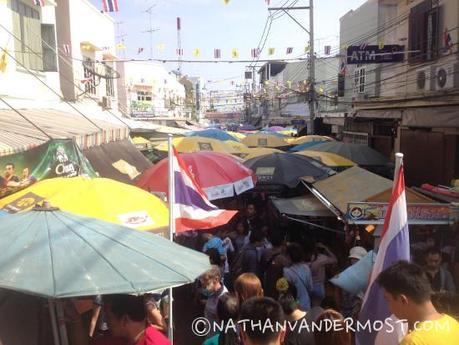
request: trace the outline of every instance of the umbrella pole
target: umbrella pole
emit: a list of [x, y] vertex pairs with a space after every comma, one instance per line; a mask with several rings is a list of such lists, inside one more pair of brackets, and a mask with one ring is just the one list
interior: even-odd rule
[[48, 305], [50, 316], [52, 329], [54, 341], [54, 345], [60, 345], [59, 335], [58, 330], [56, 314], [55, 304], [53, 300], [52, 299], [48, 299]]
[[65, 323], [64, 313], [62, 305], [62, 301], [57, 300], [56, 303], [57, 314], [59, 329], [61, 341], [61, 345], [69, 345], [68, 339], [66, 326]]
[[[168, 190], [169, 212], [169, 238], [172, 242], [175, 231], [175, 217], [174, 212], [175, 196], [174, 173], [174, 169], [173, 160], [174, 156], [172, 140], [172, 136], [173, 135], [169, 134], [168, 139]], [[174, 343], [173, 338], [173, 289], [169, 287], [169, 314], [168, 331], [168, 335], [172, 345]]]

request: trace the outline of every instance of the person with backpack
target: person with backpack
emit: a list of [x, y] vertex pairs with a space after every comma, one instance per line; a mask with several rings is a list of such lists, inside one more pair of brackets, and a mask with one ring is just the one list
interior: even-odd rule
[[283, 269], [283, 274], [289, 283], [295, 285], [298, 294], [299, 304], [302, 311], [309, 311], [311, 308], [311, 303], [310, 294], [313, 290], [312, 274], [308, 264], [304, 262], [304, 256], [303, 251], [300, 245], [296, 243], [292, 243], [287, 246], [287, 253], [291, 261], [291, 266]]
[[265, 235], [260, 229], [252, 229], [250, 236], [250, 242], [243, 248], [242, 252], [241, 273], [252, 273], [256, 275], [260, 280], [263, 280], [263, 270], [261, 264], [261, 256], [263, 251]]
[[265, 291], [265, 295], [274, 299], [277, 300], [278, 296], [278, 291], [276, 288], [276, 282], [283, 277], [283, 268], [290, 266], [290, 261], [285, 251], [284, 240], [284, 233], [281, 231], [276, 231], [271, 234], [270, 239], [273, 247], [264, 251], [261, 258], [261, 262], [264, 272], [264, 277], [263, 284]]

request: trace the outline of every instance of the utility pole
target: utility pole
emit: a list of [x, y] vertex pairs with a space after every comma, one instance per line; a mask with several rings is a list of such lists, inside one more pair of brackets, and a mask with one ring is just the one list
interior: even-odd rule
[[309, 35], [310, 39], [309, 48], [310, 46], [309, 53], [309, 61], [310, 65], [309, 76], [309, 98], [310, 120], [310, 125], [308, 129], [308, 134], [315, 134], [315, 103], [316, 99], [315, 86], [315, 66], [314, 43], [314, 25], [313, 4], [313, 0], [310, 0], [309, 13]]
[[[314, 124], [315, 116], [315, 101], [316, 97], [315, 90], [315, 65], [314, 42], [314, 27], [313, 4], [313, 0], [309, 0], [309, 6], [285, 7], [271, 7], [267, 9], [270, 11], [282, 11], [286, 14], [297, 24], [305, 31], [306, 31], [309, 36], [309, 84], [308, 101], [310, 113], [310, 124], [308, 128], [308, 134], [315, 134]], [[309, 10], [309, 30], [304, 26], [295, 18], [288, 12], [293, 10]]]

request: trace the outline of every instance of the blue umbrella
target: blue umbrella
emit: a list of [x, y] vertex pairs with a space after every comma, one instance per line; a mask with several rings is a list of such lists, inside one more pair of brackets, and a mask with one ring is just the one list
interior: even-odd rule
[[239, 142], [239, 140], [226, 132], [218, 129], [207, 129], [205, 130], [197, 131], [193, 131], [187, 134], [187, 136], [197, 136], [210, 138], [215, 139], [222, 141], [225, 141], [230, 140]]
[[309, 149], [309, 148], [318, 144], [322, 144], [324, 142], [322, 141], [309, 141], [311, 142], [302, 143], [304, 144], [297, 145], [290, 149], [290, 151], [301, 151]]
[[156, 235], [145, 232], [141, 232], [118, 225], [49, 208], [2, 216], [0, 224], [0, 237], [4, 239], [0, 244], [0, 288], [4, 288], [49, 298], [59, 298], [118, 293], [141, 293], [190, 283], [210, 267], [207, 256], [176, 244]]

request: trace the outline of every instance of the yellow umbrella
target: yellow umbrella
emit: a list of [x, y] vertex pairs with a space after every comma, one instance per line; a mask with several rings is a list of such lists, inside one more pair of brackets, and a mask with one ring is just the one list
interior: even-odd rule
[[137, 137], [132, 138], [133, 143], [136, 145], [148, 145], [152, 143], [148, 140], [142, 137], [137, 136]]
[[251, 150], [247, 146], [242, 143], [230, 140], [226, 141], [223, 141], [224, 144], [229, 152], [234, 155], [243, 156], [247, 155], [250, 151]]
[[250, 147], [269, 147], [273, 148], [278, 147], [288, 146], [290, 144], [286, 140], [280, 137], [274, 135], [261, 133], [250, 135], [243, 139], [242, 143]]
[[[172, 144], [174, 145], [178, 152], [183, 153], [195, 152], [204, 151], [212, 151], [229, 154], [233, 153], [237, 153], [238, 151], [232, 147], [228, 145], [226, 141], [221, 141], [216, 139], [200, 137], [185, 137], [181, 138], [176, 138], [172, 139]], [[167, 142], [164, 142], [154, 148], [160, 151], [167, 151], [168, 149]], [[240, 143], [235, 142], [236, 145]]]
[[325, 152], [314, 151], [308, 150], [296, 152], [294, 153], [302, 155], [307, 156], [320, 161], [324, 164], [330, 167], [344, 167], [353, 166], [357, 164], [352, 161], [335, 153]]
[[0, 200], [0, 210], [8, 212], [22, 212], [33, 208], [36, 204], [46, 200], [53, 206], [75, 214], [95, 218], [141, 230], [161, 232], [168, 226], [169, 211], [167, 205], [157, 197], [137, 187], [104, 178], [89, 179], [84, 177], [75, 177], [73, 178], [56, 178], [44, 180], [36, 183], [27, 188]]
[[237, 139], [241, 140], [245, 138], [246, 136], [245, 134], [237, 132], [232, 131], [228, 131], [226, 132]]
[[277, 149], [271, 148], [259, 147], [257, 148], [249, 148], [249, 152], [245, 157], [244, 155], [244, 160], [246, 160], [260, 156], [275, 153], [281, 153], [282, 151]]
[[293, 134], [294, 136], [297, 132], [297, 130], [290, 129], [286, 129], [286, 130], [279, 131], [278, 133], [282, 134], [286, 136], [291, 136]]
[[333, 141], [333, 139], [329, 137], [325, 136], [315, 135], [307, 135], [305, 136], [298, 137], [296, 138], [292, 138], [288, 139], [288, 142], [293, 145], [298, 145], [309, 142], [316, 141]]

